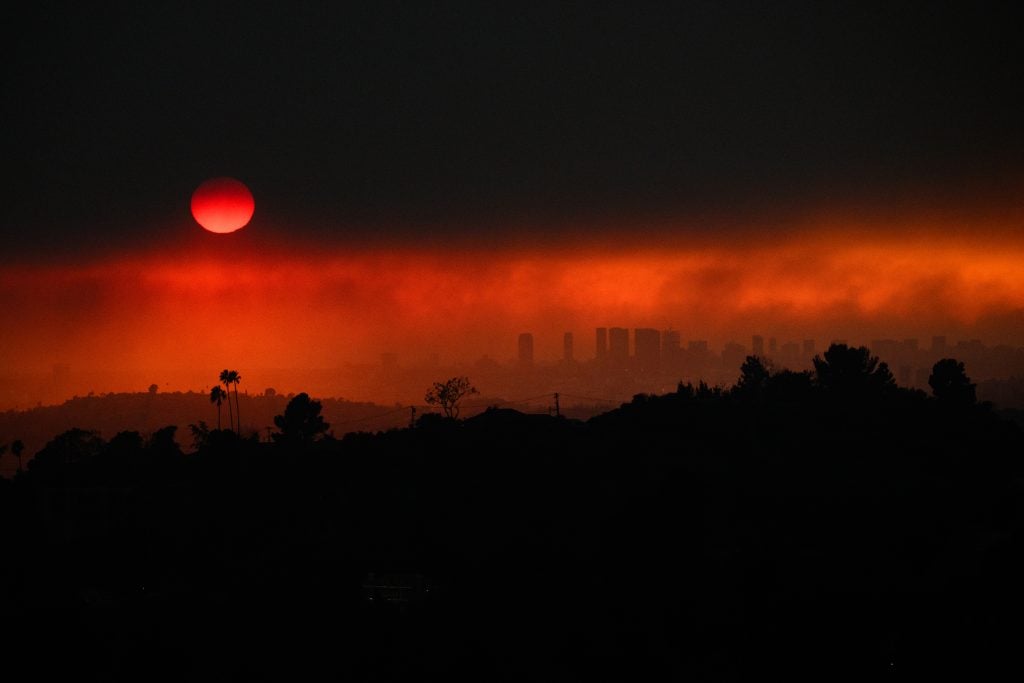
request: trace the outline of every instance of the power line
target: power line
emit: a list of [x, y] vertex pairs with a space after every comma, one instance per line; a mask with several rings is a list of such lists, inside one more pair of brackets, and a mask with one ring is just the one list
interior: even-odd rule
[[366, 416], [333, 423], [335, 425], [341, 425], [370, 420], [385, 417], [400, 412], [404, 412], [408, 410], [409, 406], [404, 406], [387, 412], [375, 415]]
[[572, 398], [580, 400], [586, 400], [603, 402], [612, 403], [620, 403], [624, 402], [620, 399], [610, 399], [579, 395], [571, 394], [562, 392], [561, 396]]
[[[469, 410], [501, 406], [515, 406], [545, 399], [552, 399], [557, 406], [559, 402], [558, 396], [572, 399], [602, 402], [614, 404], [621, 403], [621, 400], [578, 395], [561, 392], [552, 392], [524, 398], [508, 400], [502, 400], [495, 402], [467, 403], [462, 407]], [[422, 409], [429, 412], [433, 407], [425, 404], [410, 404], [380, 414], [370, 415], [332, 423], [333, 426], [338, 426], [378, 419], [402, 412]]]
[[551, 397], [551, 393], [545, 393], [545, 394], [537, 396], [511, 401], [505, 402], [509, 405], [514, 405], [518, 404], [525, 403], [542, 399], [547, 399]]
[[553, 394], [550, 393], [546, 393], [541, 395], [519, 399], [509, 400], [501, 400], [494, 402], [466, 403], [464, 408], [473, 408], [497, 406], [515, 405], [532, 401], [548, 398]]

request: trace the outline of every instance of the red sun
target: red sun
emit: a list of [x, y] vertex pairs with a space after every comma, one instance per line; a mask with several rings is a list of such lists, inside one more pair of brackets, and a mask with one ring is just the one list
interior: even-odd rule
[[227, 177], [219, 177], [206, 180], [194, 191], [191, 200], [191, 211], [194, 218], [204, 229], [216, 233], [231, 233], [245, 226], [252, 217], [255, 205], [253, 195], [245, 184], [233, 178]]

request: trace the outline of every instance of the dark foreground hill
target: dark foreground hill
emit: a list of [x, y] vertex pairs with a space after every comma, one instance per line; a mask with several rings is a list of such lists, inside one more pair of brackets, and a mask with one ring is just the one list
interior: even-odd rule
[[[192, 438], [187, 426], [204, 421], [212, 428], [217, 428], [217, 406], [211, 404], [208, 394], [193, 392], [165, 392], [161, 393], [116, 393], [72, 398], [59, 405], [43, 406], [28, 410], [0, 412], [0, 445], [18, 439], [24, 442], [26, 453], [32, 454], [44, 446], [54, 435], [75, 427], [96, 431], [106, 439], [124, 430], [137, 430], [146, 435], [167, 425], [180, 426], [176, 438], [184, 450], [192, 450]], [[378, 430], [408, 424], [409, 418], [408, 408], [333, 398], [321, 399], [325, 418], [341, 435], [351, 429]], [[243, 435], [255, 432], [265, 439], [276, 415], [281, 413], [293, 395], [247, 395], [243, 392], [238, 398], [243, 420]], [[0, 476], [12, 476], [15, 465], [8, 459], [0, 459]], [[228, 407], [225, 401], [220, 410], [223, 428], [228, 428], [230, 419]]]
[[65, 432], [37, 455], [31, 470], [0, 487], [6, 558], [0, 567], [7, 661], [43, 677], [72, 674], [78, 680], [608, 680], [756, 680], [776, 673], [789, 679], [914, 680], [939, 674], [977, 678], [1017, 663], [1024, 568], [1024, 510], [1021, 431], [982, 406], [939, 401], [892, 388], [872, 395], [824, 391], [800, 383], [769, 396], [690, 390], [635, 401], [587, 422], [493, 410], [461, 422], [426, 416], [415, 429], [347, 435], [343, 440], [251, 442], [216, 432], [196, 454], [183, 455], [168, 431], [147, 439], [127, 432], [105, 442], [86, 432]]

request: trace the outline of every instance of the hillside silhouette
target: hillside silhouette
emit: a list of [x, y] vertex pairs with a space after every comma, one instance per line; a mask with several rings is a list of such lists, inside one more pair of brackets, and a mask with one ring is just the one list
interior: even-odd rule
[[173, 678], [403, 680], [746, 680], [777, 672], [790, 678], [865, 680], [993, 673], [1015, 662], [1024, 565], [1024, 433], [973, 397], [968, 376], [955, 362], [938, 367], [934, 395], [901, 388], [866, 350], [832, 346], [809, 372], [776, 371], [750, 356], [734, 388], [681, 384], [674, 393], [645, 395], [586, 421], [495, 408], [463, 420], [423, 414], [414, 427], [330, 437], [325, 408], [302, 394], [289, 400], [269, 444], [216, 429], [194, 454], [180, 449], [182, 427], [104, 437], [74, 429], [54, 436], [14, 479], [0, 480], [0, 511], [8, 523], [7, 561], [0, 566], [10, 657], [45, 674], [104, 679]]
[[[108, 438], [122, 431], [135, 430], [148, 434], [169, 424], [178, 425], [177, 440], [184, 450], [192, 450], [188, 425], [204, 421], [213, 429], [217, 424], [217, 406], [210, 403], [209, 393], [190, 392], [116, 393], [72, 398], [59, 405], [34, 408], [29, 410], [0, 412], [0, 444], [20, 437], [24, 442], [28, 453], [34, 453], [41, 448], [56, 434], [76, 427], [93, 430]], [[396, 406], [382, 406], [374, 403], [328, 398], [321, 400], [326, 418], [340, 427], [342, 435], [348, 428], [374, 431], [408, 423], [408, 408], [396, 410]], [[244, 412], [243, 432], [247, 434], [256, 431], [263, 440], [274, 426], [273, 417], [283, 412], [293, 394], [243, 395], [239, 399]], [[0, 462], [0, 474], [9, 476], [14, 473], [10, 462]], [[223, 427], [229, 427], [226, 403], [223, 409]]]

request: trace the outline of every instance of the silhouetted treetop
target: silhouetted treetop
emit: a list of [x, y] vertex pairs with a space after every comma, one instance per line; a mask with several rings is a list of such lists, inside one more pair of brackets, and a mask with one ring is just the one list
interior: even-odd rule
[[228, 394], [219, 385], [215, 385], [210, 392], [210, 402], [216, 405], [218, 410], [218, 416], [217, 429], [221, 430], [221, 407], [224, 400], [228, 398]]
[[772, 402], [798, 403], [809, 400], [813, 391], [812, 371], [794, 371], [785, 369], [779, 372], [774, 373], [769, 377], [765, 391], [766, 399]]
[[973, 405], [976, 401], [976, 385], [972, 383], [966, 373], [964, 363], [952, 358], [944, 358], [935, 363], [929, 380], [929, 384], [936, 399], [946, 403], [958, 405]]
[[425, 396], [425, 403], [432, 405], [439, 405], [443, 411], [445, 416], [451, 418], [458, 418], [460, 410], [460, 402], [466, 395], [478, 393], [477, 389], [473, 387], [468, 378], [463, 376], [449, 378], [444, 382], [435, 382]]
[[[236, 373], [227, 369], [220, 371], [219, 380], [225, 387], [225, 392], [224, 396], [226, 397], [229, 410], [229, 416], [230, 426], [233, 430], [235, 427], [233, 412], [233, 408], [230, 399], [230, 391], [232, 382]], [[211, 402], [216, 402], [213, 391], [211, 393]], [[218, 408], [221, 406], [218, 402]]]
[[748, 355], [740, 368], [741, 373], [734, 390], [737, 395], [746, 398], [761, 398], [771, 376], [771, 369], [769, 364], [757, 355]]
[[138, 431], [131, 430], [127, 430], [118, 433], [110, 440], [107, 446], [108, 451], [117, 452], [128, 452], [142, 449], [144, 445], [144, 440], [142, 436]]
[[180, 448], [175, 439], [177, 429], [177, 425], [168, 425], [153, 432], [148, 441], [149, 448], [157, 452], [174, 455], [180, 454]]
[[105, 448], [105, 443], [96, 432], [77, 428], [73, 428], [62, 433], [46, 444], [28, 463], [28, 470], [33, 471], [43, 471], [90, 459], [100, 453]]
[[[235, 401], [234, 414], [237, 432], [241, 437], [241, 431], [240, 410], [237, 387], [242, 378], [238, 371], [225, 369], [220, 374], [219, 378], [227, 390], [228, 394], [229, 415], [231, 406], [230, 398], [231, 386], [234, 385]], [[211, 394], [211, 402], [214, 398]]]
[[823, 389], [838, 394], [871, 393], [882, 393], [895, 387], [895, 381], [891, 372], [885, 362], [879, 362], [878, 356], [872, 356], [869, 349], [865, 347], [850, 347], [845, 344], [832, 344], [824, 354], [824, 358], [816, 355], [813, 360], [817, 384]]
[[276, 442], [311, 443], [322, 438], [330, 426], [323, 418], [321, 414], [322, 406], [320, 402], [312, 399], [305, 393], [300, 393], [290, 400], [286, 407], [283, 415], [279, 415], [274, 418], [274, 422], [280, 432], [272, 434], [272, 439]]

